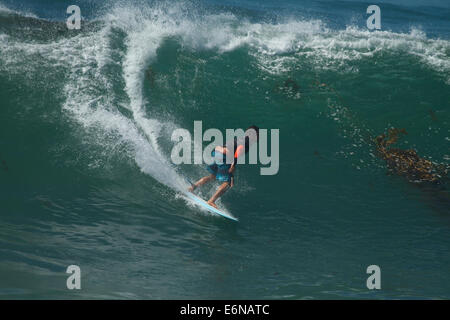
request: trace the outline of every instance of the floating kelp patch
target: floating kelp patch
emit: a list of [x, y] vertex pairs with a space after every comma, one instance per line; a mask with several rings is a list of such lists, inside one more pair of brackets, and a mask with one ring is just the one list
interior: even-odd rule
[[419, 157], [416, 151], [412, 149], [403, 150], [403, 149], [388, 147], [391, 145], [396, 143], [401, 135], [406, 135], [407, 133], [405, 129], [392, 128], [388, 130], [388, 133], [377, 136], [374, 140], [379, 156], [385, 160], [390, 171], [396, 174], [407, 177], [409, 181], [419, 182], [423, 181], [434, 182], [439, 182], [443, 176], [446, 176], [448, 172], [448, 166], [434, 163], [432, 161]]
[[1, 159], [0, 162], [0, 166], [2, 169], [2, 170], [7, 172], [8, 170], [8, 166], [5, 160]]
[[319, 151], [315, 150], [313, 154], [315, 154], [313, 155], [319, 158], [323, 158], [323, 157]]
[[275, 87], [274, 90], [276, 92], [284, 95], [289, 98], [296, 100], [300, 99], [301, 97], [300, 87], [296, 81], [290, 78], [288, 78], [281, 84]]
[[145, 74], [150, 84], [151, 85], [149, 86], [153, 88], [155, 84], [156, 75], [156, 71], [150, 66], [149, 66]]
[[430, 108], [428, 111], [428, 112], [430, 116], [433, 121], [438, 121], [438, 119], [436, 115], [436, 112]]

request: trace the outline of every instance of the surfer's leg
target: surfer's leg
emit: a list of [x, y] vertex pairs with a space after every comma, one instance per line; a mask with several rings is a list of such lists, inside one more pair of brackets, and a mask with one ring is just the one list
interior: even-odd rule
[[212, 206], [217, 208], [215, 201], [227, 191], [230, 185], [230, 183], [229, 182], [225, 182], [221, 184], [214, 195], [210, 198], [207, 203]]
[[188, 191], [192, 192], [193, 191], [198, 187], [210, 181], [215, 179], [215, 175], [214, 174], [210, 174], [212, 175], [206, 176], [204, 177], [199, 180], [190, 187], [189, 186]]

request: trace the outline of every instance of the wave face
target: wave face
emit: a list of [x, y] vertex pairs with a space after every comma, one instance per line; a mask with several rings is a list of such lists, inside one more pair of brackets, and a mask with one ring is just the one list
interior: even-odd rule
[[[84, 19], [81, 31], [68, 31], [65, 25], [65, 4], [25, 0], [20, 8], [12, 2], [1, 0], [0, 13], [0, 298], [264, 298], [449, 298], [449, 196], [447, 179], [439, 187], [409, 181], [387, 173], [386, 165], [377, 155], [371, 139], [393, 127], [406, 129], [408, 133], [395, 147], [417, 150], [419, 155], [441, 165], [448, 165], [450, 133], [450, 40], [448, 26], [449, 7], [436, 0], [431, 6], [382, 3], [382, 31], [368, 31], [365, 26], [365, 2], [322, 2], [234, 1], [226, 6], [217, 1], [147, 1], [80, 2]], [[192, 132], [194, 120], [203, 120], [203, 128], [244, 128], [252, 124], [280, 130], [280, 170], [278, 176], [259, 176], [259, 167], [246, 165], [238, 169], [235, 186], [218, 203], [241, 220], [236, 226], [194, 208], [179, 193], [188, 186], [185, 177], [194, 180], [207, 173], [201, 165], [174, 166], [170, 159], [172, 130], [185, 127]], [[375, 263], [390, 274], [381, 293], [365, 290], [366, 267]], [[83, 273], [83, 291], [75, 294], [65, 289], [65, 269], [72, 264], [80, 265]], [[199, 194], [207, 199], [215, 190], [204, 187]]]

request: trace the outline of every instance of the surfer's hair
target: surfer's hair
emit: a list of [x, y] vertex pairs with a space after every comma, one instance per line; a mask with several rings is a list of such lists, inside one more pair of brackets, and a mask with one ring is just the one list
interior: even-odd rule
[[[246, 154], [249, 150], [251, 144], [256, 143], [258, 142], [259, 138], [259, 129], [256, 125], [252, 125], [246, 129], [245, 144], [245, 152]], [[256, 134], [256, 140], [255, 137], [255, 132]], [[250, 133], [247, 132], [251, 131], [250, 132]]]
[[249, 127], [246, 129], [246, 131], [252, 129], [256, 132], [257, 138], [259, 141], [259, 127], [255, 126], [257, 125], [253, 125]]

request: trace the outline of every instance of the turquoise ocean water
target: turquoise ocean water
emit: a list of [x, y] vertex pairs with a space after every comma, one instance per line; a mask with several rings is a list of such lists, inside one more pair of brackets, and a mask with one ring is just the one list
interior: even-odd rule
[[[0, 299], [185, 299], [450, 299], [450, 185], [445, 177], [439, 186], [416, 182], [388, 173], [385, 162], [378, 157], [370, 139], [392, 128], [405, 128], [408, 134], [398, 141], [397, 148], [414, 148], [420, 156], [448, 166], [450, 158], [450, 7], [447, 1], [243, 1], [88, 1], [0, 0]], [[237, 224], [201, 211], [181, 197], [180, 189], [187, 187], [184, 177], [194, 180], [207, 173], [202, 165], [173, 166], [170, 160], [172, 130], [185, 127], [192, 132], [195, 119], [203, 121], [203, 128], [245, 128], [251, 124], [280, 130], [280, 167], [277, 176], [261, 176], [259, 165], [242, 165], [237, 169], [235, 186], [218, 203], [240, 220]], [[82, 30], [67, 30], [67, 6], [78, 3], [83, 17]], [[369, 31], [366, 26], [368, 4], [378, 4], [381, 10], [381, 31]], [[81, 290], [66, 289], [66, 268], [73, 264], [81, 267]], [[366, 269], [370, 264], [381, 267], [381, 290], [366, 289]], [[206, 199], [214, 190], [204, 186], [199, 193]]]

